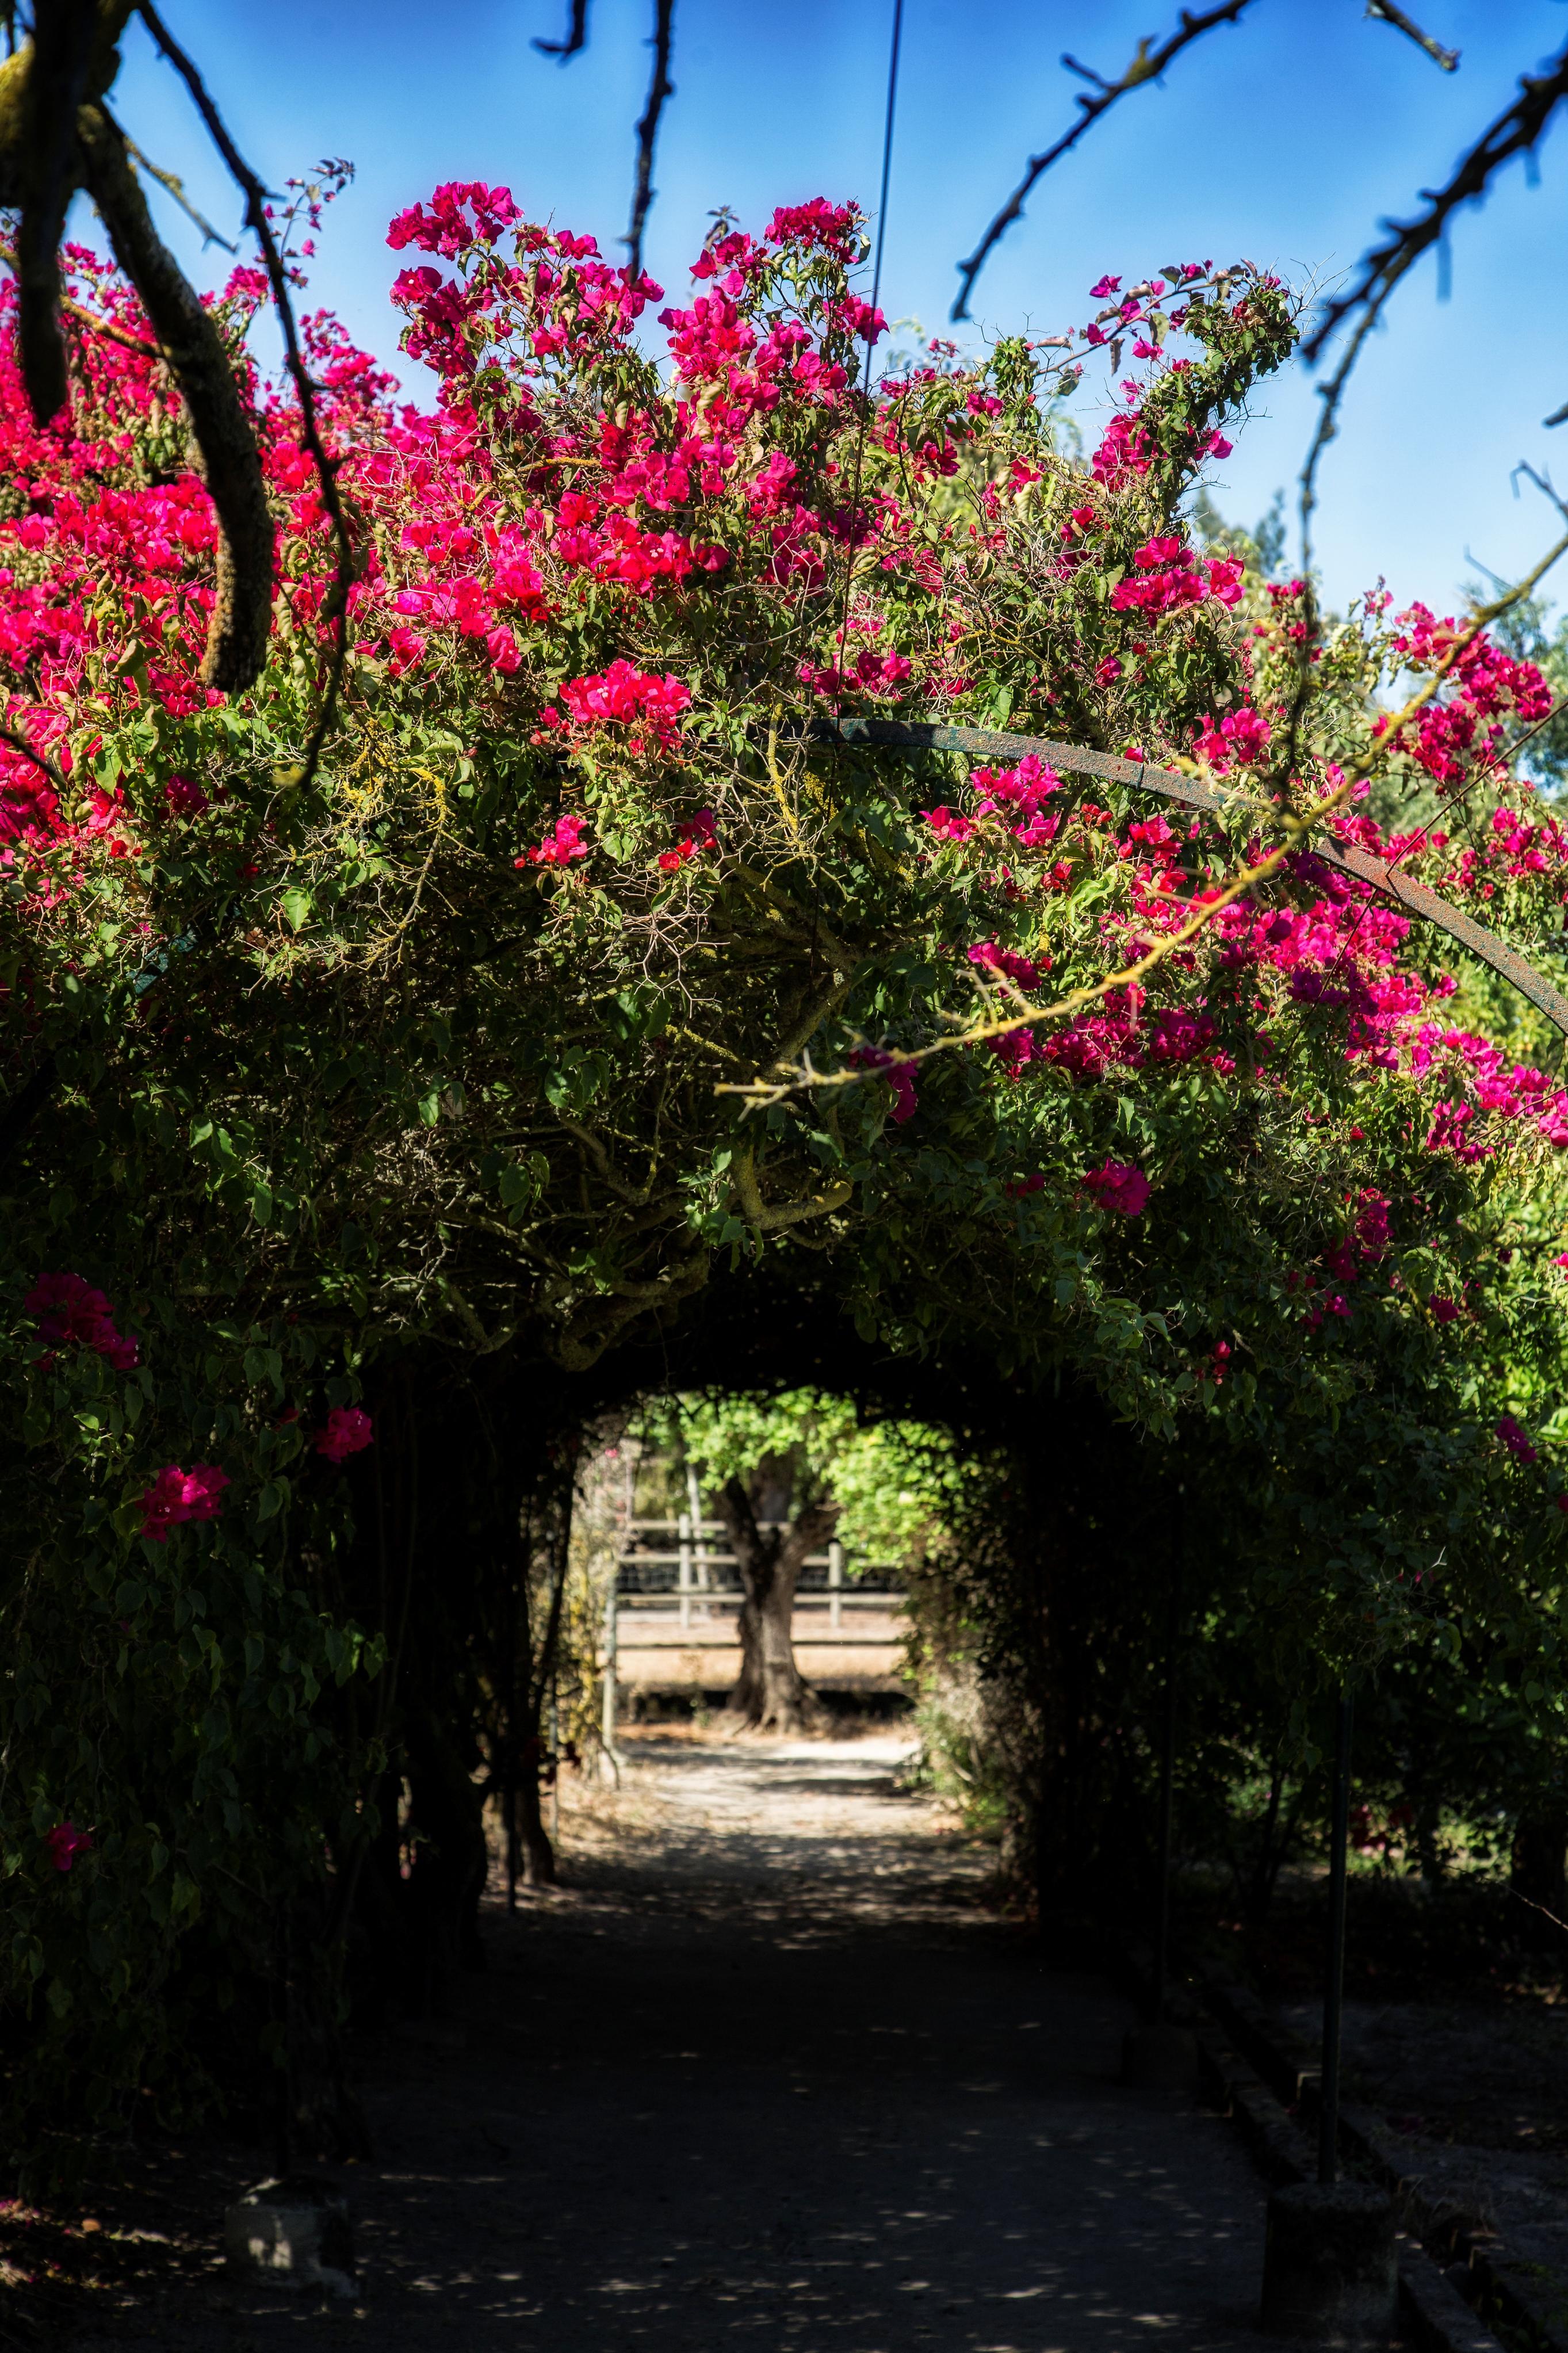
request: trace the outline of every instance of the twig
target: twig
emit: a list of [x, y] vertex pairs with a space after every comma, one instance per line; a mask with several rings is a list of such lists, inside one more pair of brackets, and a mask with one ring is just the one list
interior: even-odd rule
[[1568, 94], [1568, 52], [1566, 48], [1542, 77], [1521, 76], [1519, 99], [1491, 123], [1461, 160], [1443, 189], [1421, 192], [1427, 209], [1412, 223], [1387, 223], [1392, 233], [1387, 242], [1364, 256], [1355, 286], [1326, 305], [1321, 322], [1303, 348], [1303, 357], [1314, 364], [1344, 321], [1357, 311], [1374, 318], [1415, 260], [1441, 237], [1452, 214], [1464, 204], [1482, 199], [1495, 173], [1514, 155], [1533, 149], [1559, 100]]
[[64, 311], [102, 337], [142, 357], [162, 361], [165, 357], [161, 347], [117, 327], [74, 299], [65, 297], [61, 306]]
[[69, 789], [68, 780], [57, 764], [35, 747], [23, 733], [7, 723], [0, 723], [0, 740], [37, 766], [62, 795]]
[[676, 91], [668, 73], [672, 44], [674, 0], [655, 0], [655, 27], [650, 45], [656, 53], [645, 112], [637, 125], [637, 160], [629, 231], [625, 241], [629, 248], [628, 272], [634, 280], [641, 274], [643, 233], [654, 195], [651, 181], [657, 136], [664, 105]]
[[127, 145], [135, 161], [164, 187], [185, 215], [202, 232], [205, 241], [217, 244], [232, 256], [237, 254], [237, 245], [224, 237], [194, 205], [185, 195], [183, 182], [178, 176], [159, 167], [127, 136]]
[[321, 435], [312, 384], [303, 358], [282, 259], [267, 213], [268, 191], [237, 149], [195, 64], [171, 35], [150, 0], [137, 0], [138, 9], [158, 46], [184, 81], [214, 142], [247, 202], [246, 217], [261, 248], [284, 338], [286, 363], [300, 405], [302, 442], [316, 467], [323, 505], [332, 524], [336, 556], [333, 590], [327, 607], [333, 624], [333, 642], [326, 688], [308, 744], [299, 784], [305, 787], [312, 780], [335, 715], [347, 654], [348, 598], [354, 576], [353, 547], [336, 479], [336, 462], [329, 456]]
[[1458, 50], [1447, 48], [1427, 34], [1392, 0], [1366, 0], [1365, 16], [1372, 20], [1384, 22], [1402, 32], [1446, 72], [1451, 73], [1458, 69], [1461, 55]]
[[552, 41], [536, 37], [531, 44], [540, 52], [556, 57], [562, 64], [584, 48], [587, 41], [588, 0], [571, 0], [568, 35], [564, 41]]
[[1509, 1892], [1531, 1908], [1535, 1909], [1554, 1925], [1568, 1934], [1568, 1924], [1542, 1905], [1525, 1895], [1516, 1887], [1510, 1886]]
[[[1513, 154], [1533, 150], [1559, 100], [1568, 94], [1568, 50], [1564, 48], [1545, 76], [1521, 78], [1520, 95], [1468, 150], [1442, 190], [1423, 192], [1427, 210], [1414, 222], [1387, 224], [1392, 233], [1386, 243], [1364, 255], [1355, 286], [1326, 305], [1317, 329], [1303, 347], [1303, 359], [1315, 364], [1345, 321], [1360, 312], [1353, 332], [1331, 376], [1318, 388], [1322, 406], [1300, 480], [1300, 514], [1308, 624], [1299, 649], [1299, 691], [1292, 703], [1288, 750], [1293, 759], [1306, 674], [1319, 631], [1316, 593], [1311, 575], [1311, 520], [1317, 503], [1316, 477], [1323, 451], [1336, 434], [1338, 416], [1348, 383], [1368, 337], [1394, 290], [1422, 254], [1443, 236], [1451, 215], [1462, 205], [1483, 198], [1494, 173]], [[1547, 426], [1568, 419], [1568, 403], [1546, 422]]]
[[1083, 111], [1079, 121], [1050, 148], [1029, 160], [1024, 177], [989, 225], [972, 256], [957, 265], [962, 283], [949, 317], [956, 322], [967, 320], [973, 289], [987, 259], [1008, 227], [1022, 216], [1024, 205], [1040, 178], [1122, 95], [1157, 79], [1183, 49], [1221, 23], [1236, 23], [1251, 0], [1223, 0], [1221, 4], [1200, 15], [1183, 9], [1180, 28], [1153, 51], [1147, 37], [1140, 39], [1135, 56], [1118, 81], [1109, 82], [1068, 57], [1062, 60], [1070, 69], [1098, 84], [1098, 94], [1091, 98], [1079, 93], [1076, 102]]

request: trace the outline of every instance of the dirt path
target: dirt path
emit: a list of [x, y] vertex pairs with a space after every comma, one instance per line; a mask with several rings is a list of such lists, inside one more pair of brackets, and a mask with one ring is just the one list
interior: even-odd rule
[[286, 2295], [195, 2284], [129, 2340], [160, 2348], [270, 2348], [325, 2331], [377, 2353], [453, 2346], [487, 2353], [1044, 2353], [1147, 2346], [1247, 2348], [1261, 2263], [1263, 2189], [1227, 2126], [1184, 2104], [1121, 2090], [1113, 2077], [1126, 2007], [1098, 1981], [1049, 1974], [982, 1902], [986, 1862], [929, 1802], [898, 1789], [899, 1742], [731, 1744], [633, 1736], [620, 1797], [567, 1798], [564, 1889], [510, 1918], [493, 1906], [488, 1975], [465, 1981], [461, 2023], [364, 2052], [364, 2087], [380, 2162], [342, 2170], [369, 2281], [361, 2313], [321, 2317]]

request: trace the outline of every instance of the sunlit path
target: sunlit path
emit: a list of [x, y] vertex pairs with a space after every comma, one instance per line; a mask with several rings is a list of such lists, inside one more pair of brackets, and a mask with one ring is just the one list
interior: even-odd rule
[[[345, 2173], [370, 2273], [370, 2308], [353, 2331], [361, 2347], [461, 2346], [521, 2353], [899, 2352], [921, 2346], [982, 2353], [1242, 2344], [1259, 2278], [1263, 2190], [1228, 2126], [1181, 2105], [1123, 2091], [1112, 2081], [1125, 2006], [1094, 1980], [1048, 1974], [980, 1905], [985, 1862], [896, 1781], [900, 1742], [701, 1744], [632, 1736], [622, 1794], [588, 1815], [568, 1797], [564, 1841], [569, 1888], [490, 1926], [491, 1972], [466, 1983], [464, 2031], [368, 2054], [367, 2090], [381, 2163]], [[243, 2296], [228, 2326], [257, 2346], [298, 2338], [298, 2307], [283, 2297]]]

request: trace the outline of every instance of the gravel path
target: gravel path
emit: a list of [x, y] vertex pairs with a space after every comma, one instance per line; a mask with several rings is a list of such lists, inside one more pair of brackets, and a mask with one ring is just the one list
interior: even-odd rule
[[361, 2311], [325, 2316], [291, 2298], [211, 2280], [113, 2339], [175, 2348], [270, 2348], [325, 2332], [384, 2353], [451, 2346], [483, 2353], [1062, 2353], [1145, 2347], [1248, 2348], [1261, 2263], [1263, 2190], [1229, 2127], [1182, 2103], [1120, 2089], [1113, 2076], [1127, 2007], [1098, 1980], [1050, 1973], [984, 1903], [986, 1861], [930, 1801], [900, 1790], [900, 1742], [740, 1742], [632, 1736], [620, 1794], [566, 1792], [563, 1890], [509, 1916], [492, 1899], [488, 1975], [465, 1980], [458, 2020], [363, 2053], [363, 2088], [380, 2161], [342, 2170], [369, 2284]]

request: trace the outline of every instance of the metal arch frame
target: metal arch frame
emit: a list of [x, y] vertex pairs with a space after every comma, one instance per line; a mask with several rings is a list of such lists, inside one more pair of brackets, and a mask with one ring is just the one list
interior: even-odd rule
[[[1231, 815], [1235, 805], [1176, 771], [1045, 738], [1001, 731], [938, 723], [914, 723], [876, 719], [843, 719], [822, 723], [824, 736], [845, 744], [864, 744], [1014, 759], [1033, 753], [1055, 767], [1147, 791], [1216, 816]], [[1416, 918], [1438, 927], [1529, 999], [1567, 1038], [1568, 996], [1538, 971], [1512, 946], [1387, 861], [1354, 845], [1313, 843], [1310, 854], [1370, 885]]]

